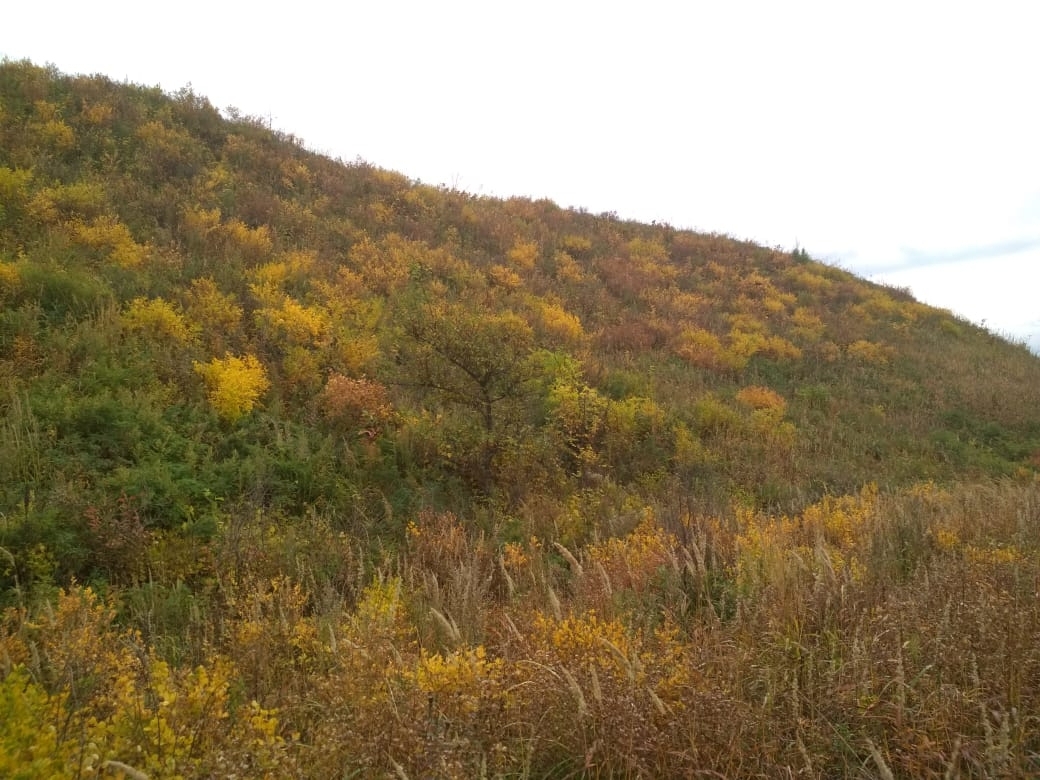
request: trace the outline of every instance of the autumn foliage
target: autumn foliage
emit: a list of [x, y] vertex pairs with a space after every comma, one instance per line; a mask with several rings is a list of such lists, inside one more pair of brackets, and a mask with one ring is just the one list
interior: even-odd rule
[[1040, 363], [1025, 350], [939, 310], [810, 258], [715, 235], [621, 220], [526, 198], [502, 200], [426, 185], [365, 163], [329, 160], [257, 120], [215, 110], [205, 99], [3, 61], [0, 81], [0, 777], [1026, 777], [1040, 774], [1039, 523]]
[[233, 422], [253, 409], [261, 396], [270, 385], [264, 367], [254, 355], [247, 355], [240, 357], [229, 354], [222, 358], [214, 358], [205, 365], [197, 361], [194, 365], [195, 370], [203, 379], [207, 388], [209, 401], [220, 416]]

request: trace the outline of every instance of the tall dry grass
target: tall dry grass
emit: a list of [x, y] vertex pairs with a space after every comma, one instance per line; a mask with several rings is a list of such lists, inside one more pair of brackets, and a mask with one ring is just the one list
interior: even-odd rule
[[[52, 756], [47, 770], [80, 777], [102, 776], [100, 767], [171, 767], [167, 776], [185, 776], [233, 759], [241, 769], [250, 739], [265, 746], [258, 776], [342, 777], [1030, 777], [1040, 773], [1040, 484], [1009, 481], [941, 488], [929, 484], [890, 495], [868, 487], [857, 495], [826, 499], [792, 518], [740, 510], [723, 517], [696, 516], [647, 507], [630, 533], [577, 547], [538, 537], [503, 544], [466, 528], [450, 513], [417, 515], [401, 553], [366, 571], [366, 584], [322, 582], [315, 576], [329, 551], [297, 548], [292, 571], [223, 582], [214, 598], [176, 624], [196, 642], [205, 637], [205, 661], [172, 675], [154, 653], [163, 643], [156, 623], [148, 640], [81, 587], [62, 599], [59, 612], [24, 607], [6, 612], [0, 642], [1, 688], [9, 713], [0, 723], [0, 751], [29, 761]], [[151, 705], [181, 696], [167, 746], [147, 723], [166, 723]], [[207, 691], [221, 706], [188, 705]], [[243, 560], [271, 561], [258, 550], [242, 549]]]

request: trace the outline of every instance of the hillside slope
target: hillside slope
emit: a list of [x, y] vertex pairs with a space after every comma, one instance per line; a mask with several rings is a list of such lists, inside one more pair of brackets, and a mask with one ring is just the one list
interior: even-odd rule
[[[245, 454], [227, 449], [228, 414], [206, 409], [206, 380], [192, 366], [233, 355], [255, 357], [270, 382], [252, 414], [231, 426], [246, 444], [269, 437], [272, 424], [292, 423], [293, 446], [310, 454], [292, 467], [321, 473], [349, 451], [370, 453], [355, 474], [339, 473], [363, 489], [390, 470], [420, 485], [458, 480], [447, 499], [458, 508], [481, 494], [515, 507], [528, 487], [562, 498], [582, 486], [576, 476], [592, 473], [634, 492], [666, 489], [723, 505], [737, 492], [759, 506], [796, 508], [824, 493], [972, 473], [1011, 474], [1040, 452], [1040, 360], [897, 291], [871, 285], [833, 267], [733, 240], [564, 211], [548, 202], [500, 201], [427, 187], [364, 164], [344, 165], [306, 152], [297, 144], [249, 121], [226, 122], [201, 98], [56, 75], [29, 65], [4, 65], [2, 126], [4, 365], [26, 424], [57, 435], [22, 457], [42, 470], [8, 484], [4, 509], [10, 511], [30, 488], [42, 502], [57, 478], [113, 476], [146, 499], [149, 521], [170, 526], [207, 490], [228, 500], [246, 496], [206, 468]], [[208, 450], [188, 485], [166, 473], [147, 425], [183, 439], [186, 422]], [[296, 487], [272, 485], [256, 502], [304, 506], [322, 500], [328, 486]], [[364, 399], [330, 399], [334, 389], [385, 394], [386, 413], [364, 407]], [[342, 383], [368, 377], [367, 389]]]
[[[750, 642], [752, 618], [782, 633], [806, 616], [762, 617], [775, 596], [786, 610], [800, 591], [829, 616], [841, 587], [864, 587], [863, 566], [896, 567], [910, 588], [919, 558], [949, 553], [967, 567], [1035, 564], [1032, 536], [1007, 518], [1033, 516], [1040, 456], [1040, 358], [910, 296], [812, 260], [744, 242], [560, 208], [548, 201], [498, 200], [424, 185], [368, 164], [332, 161], [251, 119], [225, 119], [202, 97], [61, 74], [26, 63], [3, 62], [0, 79], [0, 601], [20, 608], [8, 617], [4, 673], [29, 655], [32, 609], [77, 580], [112, 593], [115, 624], [79, 585], [60, 604], [96, 622], [92, 643], [124, 627], [175, 666], [226, 654], [225, 675], [265, 706], [289, 713], [304, 700], [274, 699], [287, 679], [325, 680], [338, 630], [362, 643], [361, 619], [397, 652], [425, 659], [409, 680], [434, 698], [436, 673], [505, 691], [520, 666], [498, 677], [514, 640], [547, 669], [587, 641], [633, 679], [639, 652], [658, 665], [650, 699], [624, 699], [650, 744], [680, 720], [681, 688], [710, 710], [715, 692], [665, 677], [670, 652], [696, 665], [689, 638], [731, 630]], [[923, 507], [953, 507], [970, 482], [1000, 478], [997, 526], [1018, 537], [976, 539], [965, 514], [953, 525], [915, 526], [908, 548], [890, 547], [892, 529]], [[460, 777], [499, 748], [521, 763], [523, 750], [504, 733], [465, 737]], [[529, 759], [543, 771], [611, 743], [609, 730]], [[406, 751], [370, 736], [355, 748], [388, 771]], [[245, 650], [241, 634], [288, 610], [299, 620]], [[721, 735], [708, 729], [689, 766], [726, 754]], [[836, 620], [855, 634], [877, 626], [858, 617], [869, 597]], [[838, 760], [817, 733], [803, 760]], [[764, 734], [772, 717], [749, 695], [737, 709], [754, 709]], [[38, 683], [60, 690], [63, 672], [38, 667]], [[803, 574], [791, 574], [788, 552], [766, 555], [771, 546], [807, 558]], [[661, 769], [636, 751], [627, 773]], [[455, 701], [457, 721], [488, 705]], [[572, 672], [556, 676], [577, 697], [583, 689]], [[515, 606], [510, 638], [497, 612]], [[778, 754], [754, 759], [773, 769], [789, 759]], [[855, 722], [878, 741], [887, 726]], [[398, 603], [418, 622], [399, 626]], [[280, 741], [270, 761], [289, 760]], [[751, 575], [750, 551], [764, 555]], [[839, 558], [820, 552], [825, 538]]]

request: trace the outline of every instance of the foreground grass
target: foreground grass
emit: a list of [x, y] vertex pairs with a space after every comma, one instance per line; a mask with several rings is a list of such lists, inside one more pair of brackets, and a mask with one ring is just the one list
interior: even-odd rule
[[783, 777], [1015, 777], [1040, 773], [1040, 485], [1003, 482], [941, 489], [927, 485], [889, 496], [868, 488], [859, 495], [827, 500], [790, 519], [737, 511], [729, 518], [696, 517], [647, 507], [629, 533], [572, 550], [534, 538], [502, 545], [468, 531], [451, 515], [424, 514], [409, 526], [407, 551], [376, 566], [361, 565], [348, 544], [312, 519], [290, 529], [252, 528], [205, 550], [212, 568], [192, 584], [157, 579], [105, 597], [81, 586], [6, 613], [0, 638], [0, 774], [6, 777], [193, 776], [404, 777]]

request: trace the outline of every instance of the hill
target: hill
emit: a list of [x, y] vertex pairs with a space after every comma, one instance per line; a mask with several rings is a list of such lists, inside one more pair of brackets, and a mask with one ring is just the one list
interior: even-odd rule
[[46, 773], [120, 760], [150, 773], [447, 776], [774, 774], [783, 767], [819, 775], [1035, 772], [1040, 622], [1035, 605], [1040, 487], [1040, 359], [912, 296], [794, 253], [522, 199], [498, 200], [422, 184], [362, 162], [333, 161], [247, 117], [224, 118], [204, 99], [5, 61], [0, 68], [0, 452], [0, 600], [9, 607], [0, 639], [1, 700], [14, 715], [0, 729], [1, 753]]

